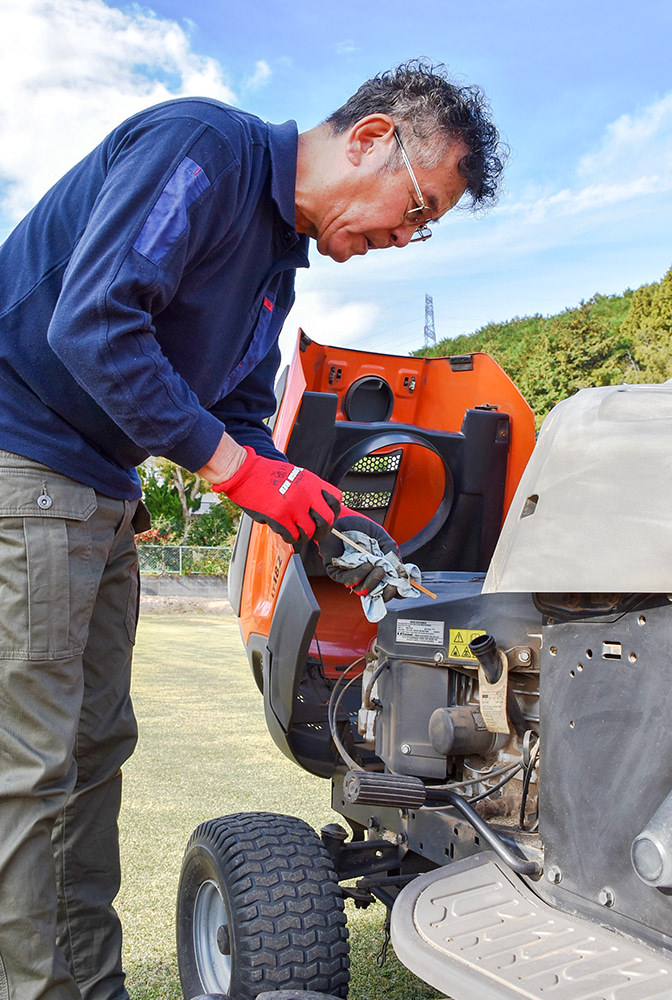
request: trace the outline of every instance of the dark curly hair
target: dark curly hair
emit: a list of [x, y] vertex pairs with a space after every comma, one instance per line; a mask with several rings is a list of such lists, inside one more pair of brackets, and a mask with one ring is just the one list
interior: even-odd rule
[[[450, 79], [443, 64], [434, 65], [421, 59], [415, 59], [378, 74], [361, 85], [355, 93], [324, 121], [337, 134], [346, 131], [362, 118], [370, 114], [386, 113], [394, 120], [401, 138], [415, 162], [425, 168], [432, 168], [440, 163], [447, 144], [460, 139], [470, 151], [459, 161], [460, 174], [466, 179], [472, 207], [487, 207], [496, 200], [503, 170], [509, 152], [490, 116], [490, 107], [481, 89], [475, 86], [460, 86]], [[399, 160], [399, 152], [394, 150], [389, 167], [396, 170]]]

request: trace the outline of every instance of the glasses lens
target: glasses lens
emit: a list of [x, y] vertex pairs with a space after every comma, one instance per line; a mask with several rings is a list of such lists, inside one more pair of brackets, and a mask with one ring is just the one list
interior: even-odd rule
[[430, 207], [422, 205], [407, 211], [405, 214], [405, 219], [407, 224], [419, 227], [432, 220], [432, 213]]
[[426, 225], [421, 225], [416, 231], [413, 236], [409, 241], [410, 243], [417, 242], [423, 242], [431, 238], [432, 234], [432, 230]]

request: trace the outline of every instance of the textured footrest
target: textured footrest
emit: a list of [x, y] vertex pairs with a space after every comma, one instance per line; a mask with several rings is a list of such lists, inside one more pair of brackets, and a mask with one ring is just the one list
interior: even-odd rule
[[393, 944], [398, 957], [413, 973], [455, 1000], [635, 1000], [669, 1000], [672, 995], [672, 962], [651, 949], [589, 921], [557, 911], [537, 897], [491, 853], [486, 852], [418, 877], [401, 892], [393, 908], [391, 930]]

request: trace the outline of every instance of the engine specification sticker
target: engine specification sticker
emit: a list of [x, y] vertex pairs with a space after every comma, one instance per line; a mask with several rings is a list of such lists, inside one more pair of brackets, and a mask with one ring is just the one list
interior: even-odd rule
[[444, 639], [444, 625], [443, 621], [398, 619], [396, 626], [396, 641], [402, 643], [433, 645], [443, 645]]

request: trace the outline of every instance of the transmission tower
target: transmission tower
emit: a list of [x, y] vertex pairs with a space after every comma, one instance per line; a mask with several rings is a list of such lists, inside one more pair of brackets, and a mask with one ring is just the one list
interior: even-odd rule
[[425, 347], [436, 345], [436, 339], [434, 319], [433, 299], [431, 295], [425, 294], [425, 314], [424, 337], [424, 343]]

